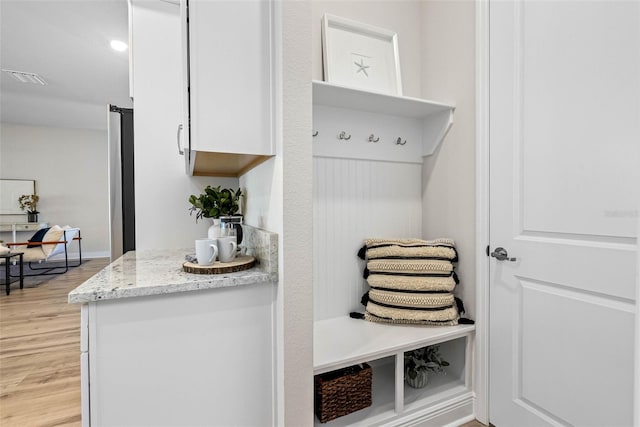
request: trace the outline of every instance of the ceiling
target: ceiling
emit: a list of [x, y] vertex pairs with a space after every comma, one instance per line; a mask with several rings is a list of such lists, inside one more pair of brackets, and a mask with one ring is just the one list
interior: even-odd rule
[[0, 121], [6, 123], [88, 129], [106, 129], [107, 105], [114, 104], [123, 107], [131, 107], [132, 103], [128, 95], [128, 51], [118, 52], [110, 48], [109, 42], [114, 38], [128, 43], [127, 0], [48, 0], [44, 1], [22, 0], [0, 0], [0, 68], [39, 74], [49, 85], [28, 84], [19, 82], [4, 72], [0, 73]]

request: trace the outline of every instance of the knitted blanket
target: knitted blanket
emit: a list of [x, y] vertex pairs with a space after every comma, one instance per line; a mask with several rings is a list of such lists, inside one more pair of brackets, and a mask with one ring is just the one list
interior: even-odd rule
[[370, 273], [390, 273], [395, 275], [404, 273], [421, 275], [428, 274], [444, 274], [448, 276], [453, 270], [453, 266], [450, 261], [434, 260], [372, 260], [367, 263], [367, 267]]
[[393, 319], [389, 318], [379, 317], [372, 314], [366, 311], [363, 318], [368, 321], [379, 323], [400, 324], [418, 325], [429, 326], [454, 326], [458, 324], [457, 320], [440, 321], [424, 320]]
[[373, 273], [368, 276], [367, 281], [370, 287], [374, 289], [385, 289], [401, 291], [428, 292], [439, 292], [441, 291], [452, 292], [457, 283], [457, 276], [454, 271], [451, 275], [442, 277], [436, 276], [401, 276], [378, 274]]
[[368, 293], [369, 300], [382, 305], [396, 307], [419, 308], [431, 309], [434, 308], [444, 308], [453, 306], [455, 303], [453, 294], [449, 293], [425, 293], [403, 292], [397, 292], [385, 290], [371, 289]]
[[460, 322], [467, 323], [468, 319], [460, 319], [460, 315], [465, 312], [462, 302], [451, 293], [458, 282], [452, 263], [457, 261], [458, 257], [454, 241], [450, 239], [437, 239], [428, 241], [420, 239], [365, 239], [365, 245], [359, 250], [358, 257], [368, 260], [363, 275], [371, 288], [363, 297], [361, 302], [365, 307], [365, 314], [351, 313], [351, 317], [362, 318], [373, 322], [399, 324], [426, 325], [456, 325]]
[[427, 241], [419, 239], [366, 239], [365, 244], [357, 254], [362, 259], [366, 258], [370, 260], [375, 259], [429, 259], [457, 261], [458, 257], [453, 240], [444, 238]]

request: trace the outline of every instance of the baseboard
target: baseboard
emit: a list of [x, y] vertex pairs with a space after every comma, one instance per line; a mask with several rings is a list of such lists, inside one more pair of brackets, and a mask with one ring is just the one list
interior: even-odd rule
[[474, 394], [470, 392], [457, 397], [427, 408], [427, 409], [409, 414], [407, 416], [393, 422], [393, 426], [414, 427], [456, 427], [475, 419], [474, 412]]
[[[85, 259], [102, 258], [110, 258], [110, 252], [106, 251], [93, 251], [87, 252], [83, 251], [82, 256], [83, 260]], [[58, 254], [48, 259], [51, 261], [64, 261], [65, 257], [64, 254]], [[79, 256], [79, 252], [68, 252], [68, 259], [72, 261], [77, 260]]]

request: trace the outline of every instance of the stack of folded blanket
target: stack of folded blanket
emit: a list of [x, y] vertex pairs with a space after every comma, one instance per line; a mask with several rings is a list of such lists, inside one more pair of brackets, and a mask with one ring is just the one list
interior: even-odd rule
[[[470, 323], [465, 319], [460, 319], [460, 314], [464, 312], [462, 302], [452, 294], [458, 282], [453, 263], [459, 261], [453, 240], [444, 238], [429, 241], [418, 239], [366, 239], [364, 247], [358, 252], [359, 257], [367, 261], [364, 276], [371, 289], [363, 296], [362, 303], [366, 307], [364, 318], [369, 321], [387, 323], [429, 325], [455, 325], [459, 323]], [[352, 317], [361, 317], [353, 312]]]

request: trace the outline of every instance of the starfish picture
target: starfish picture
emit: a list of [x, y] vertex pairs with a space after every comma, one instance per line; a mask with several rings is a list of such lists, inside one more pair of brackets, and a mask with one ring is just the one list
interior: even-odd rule
[[365, 65], [364, 61], [365, 60], [361, 58], [359, 64], [358, 62], [354, 62], [354, 63], [358, 68], [356, 72], [356, 74], [361, 72], [365, 73], [363, 74], [368, 77], [369, 76], [367, 70], [367, 69], [371, 67], [369, 65]]

